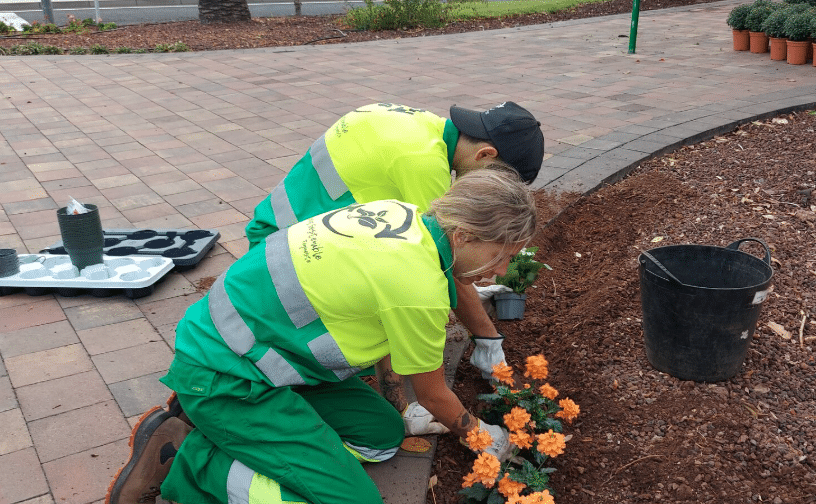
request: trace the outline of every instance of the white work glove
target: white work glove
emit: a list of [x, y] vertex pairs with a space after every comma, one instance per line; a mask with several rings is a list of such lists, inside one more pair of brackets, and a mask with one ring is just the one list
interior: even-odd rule
[[417, 402], [411, 402], [403, 413], [405, 435], [409, 436], [414, 435], [441, 434], [449, 432], [449, 429], [437, 421], [429, 411]]
[[470, 337], [476, 345], [471, 355], [470, 360], [471, 364], [480, 370], [484, 379], [492, 380], [493, 366], [505, 362], [505, 356], [502, 347], [502, 343], [505, 338], [503, 334], [499, 332], [499, 337], [491, 338], [487, 337], [475, 336]]
[[483, 451], [495, 455], [500, 462], [504, 462], [512, 457], [515, 447], [509, 440], [509, 432], [500, 426], [488, 424], [479, 419], [479, 429], [488, 431], [493, 441], [492, 445]]
[[483, 287], [478, 286], [474, 286], [485, 312], [491, 317], [495, 316], [496, 311], [494, 298], [495, 294], [510, 292], [513, 292], [512, 289], [506, 286], [496, 284]]

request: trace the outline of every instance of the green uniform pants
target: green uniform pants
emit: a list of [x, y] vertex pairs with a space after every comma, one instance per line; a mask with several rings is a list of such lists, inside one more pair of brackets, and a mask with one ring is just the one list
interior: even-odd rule
[[[382, 504], [381, 495], [349, 447], [369, 460], [382, 461], [394, 455], [403, 439], [404, 427], [400, 413], [374, 390], [355, 376], [341, 382], [310, 386], [276, 388], [262, 383], [248, 381], [183, 363], [177, 359], [171, 367], [171, 374], [162, 381], [177, 386], [179, 402], [196, 427], [184, 441], [162, 486], [162, 498], [182, 504], [231, 504], [242, 501], [258, 504], [280, 502], [280, 496], [263, 497], [265, 485], [254, 485], [245, 501], [242, 494], [236, 499], [232, 487], [228, 493], [228, 480], [236, 459], [246, 469], [277, 481], [284, 501], [304, 501], [310, 504]], [[187, 393], [191, 388], [179, 385], [188, 378], [197, 383], [212, 383], [198, 394]]]

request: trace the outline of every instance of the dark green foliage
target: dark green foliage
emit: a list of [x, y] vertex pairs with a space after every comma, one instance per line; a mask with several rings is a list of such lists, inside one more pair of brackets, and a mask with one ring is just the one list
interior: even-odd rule
[[365, 0], [365, 7], [352, 9], [346, 16], [346, 22], [356, 29], [377, 31], [381, 30], [404, 29], [419, 27], [433, 28], [446, 25], [450, 19], [450, 6], [438, 0], [384, 0], [383, 4], [379, 5], [370, 0]]
[[768, 16], [764, 21], [761, 27], [761, 31], [765, 32], [769, 37], [778, 38], [785, 38], [784, 25], [788, 15], [788, 8], [779, 8]]
[[733, 8], [730, 12], [727, 21], [728, 26], [735, 30], [743, 30], [747, 29], [746, 19], [751, 10], [752, 6], [749, 4], [742, 4]]
[[90, 50], [91, 54], [109, 54], [110, 52], [106, 46], [98, 44], [94, 44], [91, 48]]
[[13, 31], [17, 31], [14, 28], [1, 21], [0, 22], [0, 34], [6, 34]]
[[10, 54], [19, 55], [49, 55], [62, 54], [62, 50], [55, 46], [46, 46], [35, 42], [31, 42], [26, 44], [12, 46], [9, 51]]
[[776, 10], [781, 4], [771, 2], [767, 0], [757, 0], [752, 6], [746, 17], [745, 23], [748, 30], [754, 32], [762, 32], [762, 25], [766, 18]]
[[804, 41], [809, 39], [811, 31], [811, 23], [813, 19], [813, 14], [809, 11], [798, 13], [794, 13], [787, 18], [784, 25], [784, 32], [787, 39], [791, 41]]

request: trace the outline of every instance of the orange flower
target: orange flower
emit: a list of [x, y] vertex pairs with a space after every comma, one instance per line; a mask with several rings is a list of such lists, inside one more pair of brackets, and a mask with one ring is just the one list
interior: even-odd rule
[[533, 493], [532, 494], [525, 496], [518, 500], [518, 504], [554, 504], [554, 500], [551, 494], [546, 490], [542, 491]]
[[531, 420], [531, 416], [525, 409], [518, 407], [513, 407], [511, 411], [503, 416], [504, 422], [510, 431], [516, 431], [521, 429]]
[[509, 366], [502, 362], [497, 364], [492, 367], [493, 371], [492, 375], [499, 381], [511, 386], [515, 383], [512, 377], [513, 373], [513, 369]]
[[498, 486], [498, 491], [506, 497], [518, 496], [518, 494], [527, 486], [523, 483], [517, 482], [509, 478], [509, 473], [505, 473], [503, 478], [499, 481]]
[[547, 433], [539, 434], [537, 437], [537, 441], [538, 445], [536, 450], [551, 457], [555, 457], [563, 453], [566, 446], [564, 434], [555, 433], [551, 428]]
[[509, 439], [511, 443], [522, 449], [531, 448], [533, 439], [531, 435], [525, 431], [519, 430], [509, 434]]
[[570, 422], [579, 415], [580, 411], [580, 407], [570, 399], [566, 398], [559, 401], [559, 406], [563, 409], [555, 414], [554, 416], [562, 418]]
[[524, 389], [530, 389], [531, 387], [532, 386], [528, 383], [525, 383], [524, 385]]
[[534, 356], [528, 356], [526, 362], [526, 370], [523, 376], [528, 376], [534, 379], [545, 379], [548, 375], [548, 363], [542, 354]]
[[547, 383], [539, 387], [539, 391], [542, 396], [546, 397], [551, 400], [554, 400], [558, 395], [558, 391], [548, 383]]
[[500, 462], [494, 455], [482, 452], [473, 463], [473, 472], [480, 482], [487, 488], [492, 488], [498, 475], [500, 467]]
[[493, 441], [491, 435], [485, 430], [480, 430], [478, 425], [468, 432], [466, 440], [467, 443], [470, 448], [475, 451], [481, 451], [491, 446]]
[[462, 486], [463, 488], [467, 488], [472, 486], [475, 483], [479, 482], [480, 480], [474, 473], [470, 473], [465, 476], [464, 475]]

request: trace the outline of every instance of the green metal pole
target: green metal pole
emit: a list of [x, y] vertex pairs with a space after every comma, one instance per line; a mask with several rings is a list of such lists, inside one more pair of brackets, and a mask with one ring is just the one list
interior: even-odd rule
[[629, 54], [635, 54], [638, 22], [640, 5], [640, 0], [633, 0], [632, 18], [631, 22], [630, 33]]

